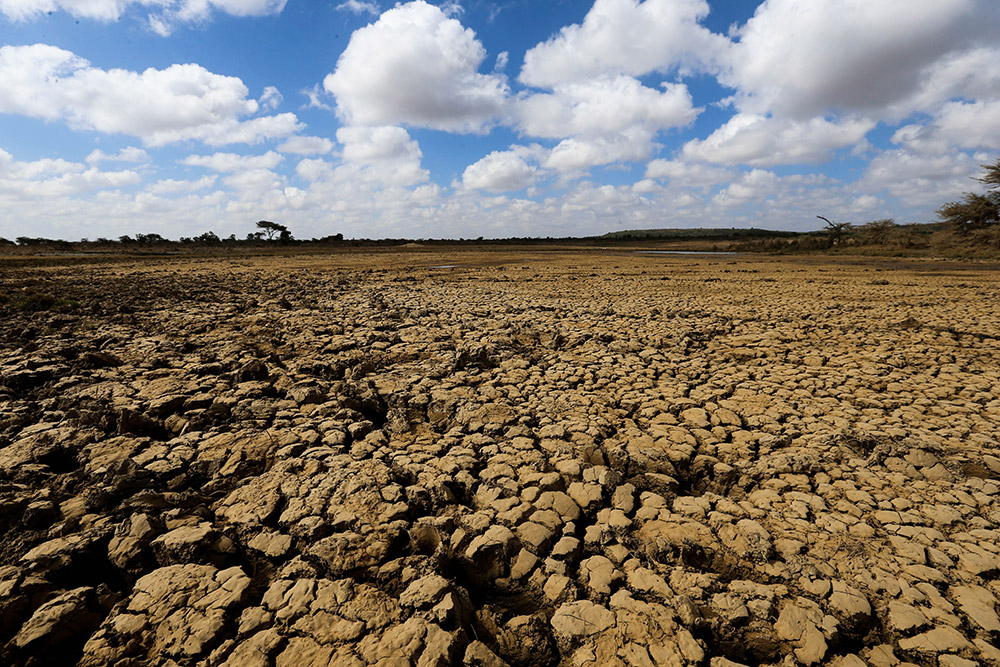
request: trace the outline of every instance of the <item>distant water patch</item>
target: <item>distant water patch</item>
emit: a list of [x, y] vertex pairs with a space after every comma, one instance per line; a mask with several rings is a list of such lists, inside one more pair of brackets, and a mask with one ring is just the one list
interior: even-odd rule
[[634, 254], [659, 255], [735, 255], [740, 253], [729, 251], [694, 251], [672, 250], [636, 250]]

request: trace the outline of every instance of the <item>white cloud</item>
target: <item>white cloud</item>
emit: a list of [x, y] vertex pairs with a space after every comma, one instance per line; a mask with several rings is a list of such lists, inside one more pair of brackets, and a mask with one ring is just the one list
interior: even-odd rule
[[[209, 18], [213, 11], [219, 11], [234, 16], [241, 17], [274, 15], [280, 13], [284, 8], [287, 0], [182, 0], [178, 3], [168, 0], [131, 0], [140, 4], [162, 5], [169, 8], [163, 14], [166, 18], [181, 21], [203, 21]], [[96, 0], [86, 0], [92, 2]]]
[[338, 61], [335, 71], [324, 79], [324, 88], [336, 97], [338, 114], [349, 125], [407, 125], [459, 132], [484, 132], [500, 113], [508, 93], [505, 78], [494, 74], [482, 74], [477, 71], [487, 54], [471, 29], [467, 29], [440, 9], [421, 0], [417, 0], [388, 10], [374, 23], [356, 31]]
[[11, 21], [26, 21], [48, 13], [63, 10], [75, 16], [108, 21], [118, 18], [128, 3], [117, 0], [93, 0], [89, 2], [61, 2], [57, 0], [0, 0], [0, 12]]
[[302, 159], [295, 168], [297, 176], [309, 184], [305, 189], [297, 192], [291, 202], [300, 210], [309, 212], [310, 223], [315, 229], [317, 218], [336, 221], [336, 228], [323, 231], [318, 235], [353, 231], [355, 236], [374, 238], [381, 236], [418, 236], [427, 234], [416, 230], [429, 225], [439, 228], [442, 220], [434, 214], [442, 203], [441, 190], [437, 185], [426, 183], [428, 173], [420, 169], [409, 148], [397, 155], [376, 151], [356, 156], [363, 161], [345, 162], [336, 166], [325, 159]]
[[952, 152], [941, 154], [926, 154], [914, 153], [904, 149], [886, 151], [872, 159], [864, 175], [856, 184], [859, 189], [868, 193], [884, 192], [910, 205], [923, 205], [935, 208], [949, 199], [957, 199], [961, 193], [975, 188], [972, 178], [981, 172], [979, 161], [966, 153]]
[[883, 205], [882, 200], [873, 195], [862, 195], [853, 199], [848, 208], [851, 213], [858, 214], [869, 213], [880, 209]]
[[[1000, 69], [994, 65], [1000, 60], [1000, 47], [983, 47], [949, 53], [923, 70], [920, 84], [913, 93], [887, 108], [887, 116], [894, 118], [904, 118], [914, 110], [934, 112], [943, 103], [955, 98], [970, 100], [989, 98], [995, 99], [1000, 98]], [[1000, 13], [1000, 9], [994, 11]]]
[[919, 98], [930, 73], [946, 57], [977, 48], [980, 41], [993, 39], [1000, 17], [992, 0], [812, 0], [806, 3], [795, 0], [767, 0], [759, 6], [753, 18], [738, 31], [739, 40], [729, 52], [729, 71], [722, 80], [738, 89], [737, 102], [742, 111], [806, 119], [832, 111], [872, 114], [894, 107], [898, 118], [915, 109], [897, 107], [902, 100]]
[[115, 154], [108, 154], [98, 148], [93, 151], [84, 159], [88, 164], [95, 165], [105, 161], [118, 162], [144, 163], [150, 161], [150, 156], [145, 150], [135, 147], [125, 147]]
[[[210, 229], [223, 236], [233, 233], [240, 237], [253, 230], [253, 221], [262, 218], [280, 220], [300, 239], [342, 232], [348, 237], [451, 237], [598, 234], [613, 229], [739, 225], [802, 229], [818, 229], [817, 213], [839, 220], [891, 217], [901, 220], [928, 220], [945, 198], [914, 207], [900, 195], [898, 204], [878, 190], [877, 182], [842, 184], [810, 174], [779, 177], [762, 169], [735, 177], [733, 188], [713, 199], [711, 192], [688, 188], [676, 181], [660, 183], [649, 180], [617, 186], [580, 182], [563, 192], [546, 195], [536, 187], [528, 190], [533, 200], [460, 187], [448, 195], [432, 182], [402, 187], [373, 177], [369, 164], [305, 158], [294, 168], [301, 185], [290, 185], [285, 178], [266, 169], [211, 174], [195, 181], [158, 181], [140, 190], [105, 188], [83, 200], [72, 195], [40, 196], [22, 193], [40, 191], [15, 185], [13, 192], [0, 185], [0, 205], [33, 235], [68, 238], [135, 233], [135, 220], [143, 220], [146, 228], [173, 238], [196, 235]], [[52, 160], [31, 164], [34, 180], [45, 180], [86, 170], [86, 166]], [[510, 150], [530, 164], [542, 153], [535, 147], [514, 146]], [[657, 161], [662, 173], [677, 173], [680, 168]], [[0, 184], [11, 182], [3, 176], [3, 154], [0, 154]], [[887, 180], [900, 171], [888, 167]], [[216, 179], [229, 187], [215, 188]], [[692, 169], [710, 169], [705, 165], [692, 165]], [[392, 151], [377, 153], [388, 159]], [[969, 174], [979, 170], [972, 163]], [[8, 237], [22, 233], [1, 232]]]
[[509, 51], [501, 51], [497, 56], [494, 66], [494, 72], [502, 72], [507, 66], [509, 62]]
[[198, 180], [190, 180], [163, 179], [150, 184], [144, 188], [144, 192], [160, 195], [193, 192], [211, 187], [217, 182], [218, 175], [207, 175]]
[[908, 150], [926, 154], [944, 154], [956, 147], [971, 149], [1000, 149], [1000, 99], [969, 102], [956, 101], [943, 104], [934, 118], [926, 124], [910, 124], [902, 127], [893, 134], [892, 141], [903, 146]]
[[643, 194], [647, 194], [660, 191], [662, 188], [656, 181], [649, 179], [643, 179], [633, 184], [632, 187], [633, 192]]
[[732, 165], [743, 164], [758, 166], [823, 162], [830, 158], [831, 151], [863, 141], [866, 133], [875, 127], [875, 121], [861, 118], [850, 118], [835, 122], [818, 117], [803, 121], [780, 119], [757, 114], [737, 113], [707, 138], [691, 140], [683, 148], [684, 158]]
[[770, 171], [758, 169], [754, 169], [743, 174], [740, 179], [732, 183], [712, 198], [713, 202], [724, 207], [732, 207], [742, 205], [748, 201], [760, 199], [776, 192], [779, 181], [777, 175]]
[[429, 175], [427, 171], [421, 168], [422, 152], [417, 142], [413, 140], [405, 129], [392, 126], [349, 126], [338, 129], [336, 135], [339, 142], [343, 144], [342, 157], [345, 163], [344, 171], [352, 170], [365, 179], [395, 186], [409, 186], [426, 181]]
[[530, 95], [516, 103], [515, 110], [519, 129], [526, 134], [537, 137], [560, 138], [577, 135], [598, 136], [614, 135], [638, 126], [656, 130], [687, 125], [696, 118], [700, 110], [693, 107], [690, 94], [685, 84], [663, 83], [663, 92], [643, 86], [637, 79], [626, 76], [612, 77], [600, 77], [589, 81], [558, 86], [553, 92]]
[[640, 75], [653, 71], [666, 71], [679, 67], [708, 67], [729, 44], [724, 37], [714, 34], [699, 24], [699, 20], [708, 14], [709, 6], [705, 0], [596, 0], [582, 23], [564, 27], [557, 36], [530, 49], [525, 55], [520, 81], [528, 85], [547, 88], [570, 82], [583, 81], [606, 74], [620, 74]]
[[[257, 144], [267, 140], [285, 138], [305, 128], [293, 113], [283, 113], [277, 115], [260, 117], [242, 121], [232, 118], [226, 119], [213, 125], [205, 125], [186, 132], [188, 138], [200, 140], [211, 146], [219, 146], [236, 143]], [[161, 133], [159, 139], [166, 144], [180, 140], [181, 133]]]
[[358, 14], [368, 14], [377, 15], [379, 12], [378, 4], [370, 0], [347, 0], [336, 6], [337, 10], [347, 11]]
[[685, 187], [707, 189], [718, 184], [732, 180], [735, 175], [733, 170], [721, 168], [699, 163], [689, 163], [677, 160], [657, 159], [648, 163], [645, 174], [645, 179], [667, 180], [670, 184]]
[[995, 150], [1000, 149], [1000, 99], [993, 99], [970, 102], [951, 102], [943, 106], [934, 122], [941, 135], [954, 145], [966, 148], [986, 148]]
[[233, 170], [222, 179], [225, 184], [235, 190], [252, 193], [253, 197], [258, 197], [264, 193], [280, 190], [286, 181], [285, 177], [276, 173], [267, 167], [248, 168], [244, 167], [237, 170]]
[[269, 111], [276, 109], [280, 105], [283, 100], [283, 97], [278, 89], [273, 86], [266, 86], [258, 102], [260, 108]]
[[546, 159], [542, 163], [544, 167], [564, 173], [582, 172], [594, 166], [614, 163], [640, 160], [648, 157], [652, 149], [650, 134], [642, 129], [634, 128], [617, 134], [600, 137], [569, 138], [562, 141], [553, 148]]
[[143, 8], [155, 12], [147, 16], [148, 26], [161, 35], [169, 35], [177, 23], [201, 22], [209, 19], [214, 11], [240, 17], [271, 15], [281, 13], [287, 0], [66, 0], [0, 0], [0, 12], [12, 21], [27, 21], [55, 11], [64, 11], [75, 17], [106, 21], [118, 20], [131, 7]]
[[259, 103], [247, 98], [248, 90], [239, 78], [217, 75], [196, 64], [172, 65], [162, 70], [150, 68], [140, 73], [121, 69], [105, 70], [96, 68], [70, 52], [50, 45], [37, 44], [28, 46], [0, 46], [0, 111], [48, 120], [63, 120], [73, 129], [125, 134], [139, 137], [146, 146], [158, 146], [190, 139], [199, 139], [213, 145], [238, 142], [255, 143], [267, 138], [288, 136], [301, 127], [293, 114], [260, 117], [241, 122], [238, 117], [257, 113]]
[[325, 101], [332, 96], [322, 88], [320, 84], [316, 84], [311, 87], [300, 90], [300, 93], [306, 96], [310, 101], [302, 107], [304, 108], [318, 108], [328, 110], [333, 110], [333, 107]]
[[526, 135], [547, 138], [565, 138], [552, 151], [544, 166], [563, 172], [583, 170], [593, 166], [616, 162], [645, 159], [652, 153], [655, 137], [661, 130], [686, 125], [692, 122], [701, 111], [693, 107], [689, 91], [684, 84], [664, 83], [662, 92], [646, 87], [632, 77], [621, 75], [614, 77], [601, 77], [590, 81], [557, 86], [552, 93], [539, 93], [522, 98], [515, 103], [513, 111], [519, 130]]
[[495, 151], [465, 169], [462, 178], [463, 185], [467, 188], [486, 190], [492, 192], [516, 191], [534, 185], [537, 168], [532, 166], [517, 151], [509, 150], [507, 151]]
[[260, 169], [274, 169], [283, 160], [283, 156], [273, 151], [260, 155], [240, 155], [232, 153], [215, 153], [211, 155], [192, 155], [183, 159], [180, 163], [190, 166], [199, 166], [222, 172], [235, 172]]
[[0, 195], [12, 195], [30, 204], [33, 199], [47, 197], [76, 196], [108, 188], [116, 188], [138, 184], [141, 180], [141, 175], [131, 170], [105, 172], [95, 167], [59, 159], [45, 159], [29, 162], [16, 161], [10, 153], [0, 149]]
[[326, 160], [319, 158], [304, 158], [296, 166], [296, 174], [304, 180], [312, 182], [319, 181], [330, 176], [333, 172], [333, 167], [331, 163]]
[[421, 152], [417, 143], [411, 139], [407, 131], [401, 127], [386, 126], [374, 127], [352, 126], [339, 128], [336, 134], [338, 141], [344, 145], [343, 156], [346, 161], [364, 164], [373, 164], [386, 160], [421, 158]]
[[296, 135], [289, 138], [277, 147], [277, 150], [284, 153], [291, 153], [301, 155], [310, 155], [330, 153], [333, 149], [334, 145], [332, 141], [326, 138], [321, 137]]

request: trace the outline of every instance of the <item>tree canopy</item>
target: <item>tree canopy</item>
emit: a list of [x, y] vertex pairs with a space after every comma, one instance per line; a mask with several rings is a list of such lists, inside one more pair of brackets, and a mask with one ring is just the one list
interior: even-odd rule
[[256, 227], [261, 230], [268, 240], [273, 240], [276, 236], [282, 239], [290, 238], [287, 227], [284, 225], [270, 221], [265, 220], [261, 220], [256, 223]]
[[949, 223], [961, 232], [997, 224], [1000, 220], [1000, 158], [996, 163], [992, 165], [981, 165], [985, 170], [985, 174], [976, 180], [989, 186], [985, 194], [965, 193], [962, 200], [957, 202], [948, 202], [938, 209], [937, 214], [942, 221]]

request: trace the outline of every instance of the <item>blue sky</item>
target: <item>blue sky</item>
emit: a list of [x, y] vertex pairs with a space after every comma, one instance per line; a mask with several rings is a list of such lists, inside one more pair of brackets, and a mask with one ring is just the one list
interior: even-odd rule
[[299, 239], [342, 233], [348, 237], [478, 237], [590, 235], [623, 228], [750, 226], [802, 230], [820, 227], [816, 215], [858, 223], [890, 216], [901, 222], [932, 221], [936, 207], [977, 186], [970, 178], [1000, 154], [1000, 8], [994, 0], [729, 0], [664, 0], [389, 2], [361, 0], [323, 4], [289, 0], [0, 0], [0, 237], [43, 236], [72, 239], [154, 232], [173, 238], [212, 231], [244, 237], [261, 218], [284, 222]]

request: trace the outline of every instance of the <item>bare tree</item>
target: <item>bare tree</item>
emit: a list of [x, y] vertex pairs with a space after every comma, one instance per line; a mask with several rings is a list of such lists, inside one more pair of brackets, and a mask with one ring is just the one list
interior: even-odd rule
[[852, 225], [848, 222], [839, 223], [835, 223], [824, 217], [817, 215], [816, 217], [826, 222], [826, 229], [828, 230], [831, 243], [831, 245], [838, 245], [841, 241], [845, 233], [849, 231]]

